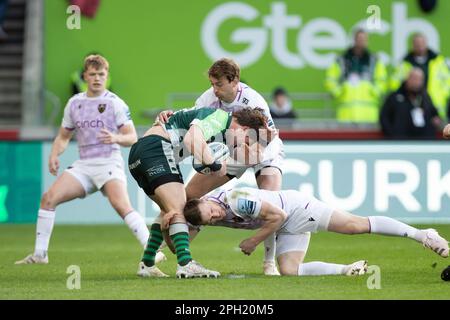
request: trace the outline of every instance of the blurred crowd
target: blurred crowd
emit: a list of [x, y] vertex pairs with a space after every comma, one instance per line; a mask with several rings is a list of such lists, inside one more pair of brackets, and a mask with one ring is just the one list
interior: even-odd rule
[[[443, 56], [428, 47], [426, 36], [422, 34], [415, 34], [412, 38], [411, 51], [407, 53], [401, 62], [388, 74], [387, 68], [377, 54], [371, 52], [368, 47], [368, 34], [365, 30], [359, 29], [354, 34], [353, 45], [338, 56], [326, 71], [325, 88], [333, 97], [336, 107], [336, 120], [342, 123], [379, 123], [386, 138], [395, 139], [433, 139], [437, 138], [436, 130], [441, 131], [444, 125], [450, 119], [450, 73], [448, 64]], [[273, 94], [271, 111], [274, 118], [296, 118], [287, 92], [282, 88], [276, 88]]]

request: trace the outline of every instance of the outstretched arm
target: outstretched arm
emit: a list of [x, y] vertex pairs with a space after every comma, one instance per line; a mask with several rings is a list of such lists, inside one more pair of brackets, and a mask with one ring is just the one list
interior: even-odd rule
[[277, 207], [266, 201], [262, 201], [261, 211], [258, 218], [263, 220], [264, 222], [263, 226], [251, 237], [242, 241], [240, 245], [241, 250], [244, 254], [249, 255], [255, 250], [258, 244], [259, 244], [279, 229], [286, 219], [287, 215], [281, 208]]

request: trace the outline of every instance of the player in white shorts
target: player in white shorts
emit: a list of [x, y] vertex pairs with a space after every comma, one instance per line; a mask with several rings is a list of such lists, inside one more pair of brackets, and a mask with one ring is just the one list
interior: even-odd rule
[[59, 163], [58, 156], [63, 153], [72, 137], [76, 132], [80, 158], [59, 176], [42, 198], [38, 215], [36, 230], [35, 252], [15, 264], [47, 264], [49, 243], [54, 223], [56, 207], [60, 204], [78, 198], [82, 198], [99, 190], [106, 196], [113, 207], [123, 219], [143, 247], [145, 247], [149, 236], [149, 231], [142, 216], [132, 208], [128, 195], [126, 177], [124, 170], [124, 163], [120, 151], [120, 146], [128, 147], [137, 141], [137, 135], [130, 114], [128, 106], [116, 95], [110, 92], [105, 88], [109, 65], [105, 58], [99, 55], [89, 55], [84, 62], [84, 77], [88, 85], [87, 91], [73, 96], [68, 102], [64, 110], [64, 115], [61, 128], [53, 143], [49, 161], [49, 170], [52, 175], [58, 175]]
[[323, 231], [328, 231], [346, 234], [358, 234], [369, 233], [411, 238], [431, 249], [444, 258], [448, 257], [449, 251], [448, 241], [443, 238], [433, 229], [420, 230], [391, 218], [383, 216], [375, 216], [363, 217], [354, 215], [344, 211], [335, 209], [311, 196], [307, 196], [296, 190], [268, 191], [252, 188], [237, 188], [226, 191], [219, 191], [212, 195], [188, 201], [185, 207], [184, 213], [187, 221], [194, 225], [210, 225], [249, 229], [259, 229], [253, 236], [240, 242], [240, 248], [244, 254], [250, 255], [261, 242], [272, 233], [276, 232], [277, 238], [276, 253], [281, 275], [314, 275], [337, 274], [363, 274], [367, 268], [367, 262], [362, 260], [350, 265], [341, 265], [319, 262], [303, 263], [308, 244], [304, 233]]
[[[274, 137], [266, 137], [270, 142], [265, 149], [261, 161], [254, 161], [246, 164], [232, 160], [233, 155], [227, 163], [227, 175], [222, 177], [209, 176], [196, 173], [186, 186], [187, 199], [198, 198], [223, 185], [235, 177], [239, 179], [250, 166], [254, 169], [257, 184], [260, 189], [277, 191], [281, 189], [282, 181], [282, 162], [284, 158], [283, 144], [281, 140], [276, 134], [276, 130], [266, 101], [259, 93], [240, 81], [240, 68], [234, 60], [223, 58], [213, 63], [208, 72], [209, 79], [212, 87], [204, 92], [196, 101], [194, 108], [214, 107], [228, 111], [236, 111], [246, 107], [261, 108], [268, 119], [268, 127], [273, 129]], [[274, 236], [267, 238], [263, 270], [266, 275], [279, 275], [275, 262]], [[164, 124], [171, 115], [173, 111], [164, 111], [159, 114], [158, 120]], [[195, 234], [194, 229], [190, 234]]]

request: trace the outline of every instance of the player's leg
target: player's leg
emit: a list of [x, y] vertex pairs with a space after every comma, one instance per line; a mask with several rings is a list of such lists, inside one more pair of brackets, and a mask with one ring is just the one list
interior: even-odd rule
[[66, 170], [61, 176], [59, 176], [49, 189], [43, 195], [41, 199], [36, 226], [36, 232], [35, 249], [34, 253], [28, 256], [24, 259], [16, 262], [16, 264], [48, 263], [48, 257], [47, 253], [52, 232], [54, 224], [55, 214], [56, 207], [60, 204], [74, 199], [83, 197], [86, 195], [87, 191], [79, 179], [78, 179]]
[[223, 185], [232, 179], [234, 177], [227, 175], [221, 177], [201, 174], [200, 173], [196, 173], [185, 187], [187, 200], [189, 200], [202, 197], [211, 191]]
[[[264, 167], [257, 171], [256, 171], [255, 175], [257, 183], [259, 189], [263, 189], [268, 190], [277, 191], [281, 190], [282, 182], [282, 175], [280, 170], [276, 167], [272, 166], [267, 166], [269, 167]], [[275, 261], [275, 254], [276, 250], [275, 239], [275, 234], [273, 234], [264, 241], [265, 254], [264, 256], [263, 271], [265, 275], [281, 275], [277, 269]]]
[[299, 234], [279, 234], [277, 238], [277, 259], [279, 264], [281, 275], [288, 275], [309, 276], [330, 275], [363, 275], [367, 270], [367, 261], [361, 260], [348, 265], [329, 263], [318, 261], [303, 263], [304, 258], [308, 249], [310, 238], [310, 232]]
[[133, 209], [131, 205], [125, 183], [121, 180], [117, 179], [113, 179], [105, 183], [102, 189], [103, 192], [107, 197], [112, 206], [121, 217], [137, 239], [141, 245], [145, 248], [147, 241], [149, 237], [149, 231], [145, 222], [145, 221], [139, 213]]
[[331, 215], [327, 229], [329, 231], [347, 234], [354, 234], [371, 233], [391, 236], [408, 237], [421, 243], [443, 257], [448, 257], [449, 251], [448, 241], [440, 236], [434, 229], [428, 229], [420, 230], [392, 218], [383, 216], [378, 216], [360, 217], [341, 210], [334, 210]]
[[[220, 275], [219, 272], [208, 270], [193, 260], [190, 253], [189, 244], [189, 229], [183, 214], [183, 210], [186, 202], [186, 198], [183, 184], [178, 182], [170, 182], [158, 186], [154, 191], [156, 197], [151, 197], [157, 202], [161, 209], [165, 213], [162, 219], [164, 229], [168, 225], [170, 239], [175, 247], [178, 265], [177, 270], [177, 277], [216, 277]], [[150, 259], [156, 255], [156, 251], [160, 246], [162, 242], [162, 237], [159, 237], [157, 242], [151, 242], [150, 239], [146, 250], [146, 253]], [[161, 233], [161, 224], [157, 230], [158, 226], [154, 224], [152, 227], [152, 232]], [[143, 261], [147, 266], [146, 260], [145, 254]], [[172, 196], [176, 193], [177, 197]], [[152, 233], [151, 238], [154, 238]], [[148, 255], [147, 252], [150, 248]]]

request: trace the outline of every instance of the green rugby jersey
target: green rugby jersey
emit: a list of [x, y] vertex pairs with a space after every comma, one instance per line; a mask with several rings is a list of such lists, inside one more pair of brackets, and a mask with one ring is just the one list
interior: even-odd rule
[[172, 145], [175, 146], [181, 144], [187, 131], [188, 131], [191, 125], [197, 125], [202, 131], [206, 141], [217, 135], [225, 133], [225, 130], [229, 128], [232, 118], [232, 114], [221, 109], [209, 108], [202, 108], [200, 109], [183, 109], [176, 112], [170, 117], [164, 127], [169, 134]]

